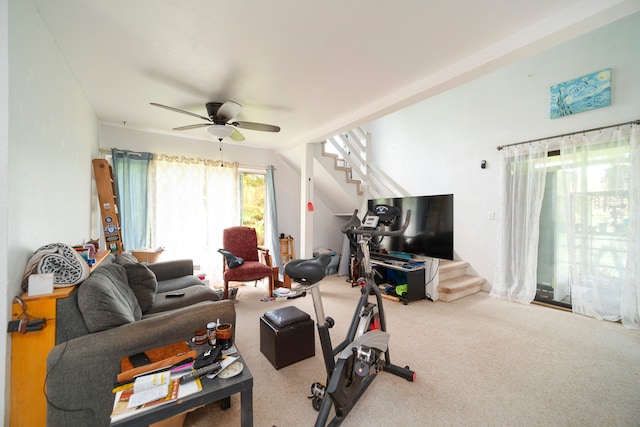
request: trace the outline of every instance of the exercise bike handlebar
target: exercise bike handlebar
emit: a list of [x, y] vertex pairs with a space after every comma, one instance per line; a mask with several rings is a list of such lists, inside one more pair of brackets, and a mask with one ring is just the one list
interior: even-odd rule
[[341, 229], [342, 233], [347, 234], [351, 234], [375, 236], [398, 236], [404, 234], [409, 224], [411, 216], [411, 209], [407, 210], [404, 223], [401, 228], [391, 231], [382, 230], [376, 229], [362, 228], [362, 224], [357, 215], [359, 209], [355, 209], [353, 214], [349, 221]]
[[348, 222], [342, 227], [341, 231], [343, 234], [347, 234], [350, 230], [357, 228], [361, 226], [361, 222], [357, 215], [358, 213], [358, 209], [355, 209], [354, 212]]

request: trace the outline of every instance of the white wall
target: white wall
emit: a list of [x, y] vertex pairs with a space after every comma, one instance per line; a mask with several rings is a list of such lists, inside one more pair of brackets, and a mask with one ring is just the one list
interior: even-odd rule
[[[0, 0], [0, 287], [1, 291], [0, 296], [0, 319], [9, 319], [9, 297], [7, 260], [8, 246], [8, 150], [9, 135], [8, 131], [9, 89], [8, 59], [9, 55], [8, 38], [8, 0]], [[0, 345], [2, 349], [0, 353], [0, 366], [5, 368], [0, 370], [0, 384], [5, 384], [10, 375], [9, 367], [6, 362], [10, 359], [10, 336], [6, 334]], [[3, 424], [7, 425], [8, 417], [5, 416], [5, 407], [9, 405], [9, 394], [5, 388], [4, 398], [0, 406], [0, 420], [4, 420]]]
[[[525, 59], [464, 85], [368, 124], [365, 128], [372, 133], [372, 157], [374, 164], [382, 168], [413, 195], [453, 193], [455, 217], [454, 247], [457, 258], [468, 261], [478, 274], [492, 282], [496, 245], [496, 221], [487, 220], [489, 211], [498, 212], [499, 182], [497, 146], [559, 134], [640, 119], [640, 14], [636, 14], [530, 58]], [[549, 119], [549, 89], [551, 85], [575, 78], [605, 68], [612, 68], [612, 106], [554, 120]], [[488, 168], [480, 169], [480, 160], [487, 160]]]
[[[5, 197], [0, 189], [0, 224], [8, 229], [5, 254], [4, 247], [4, 232], [0, 230], [0, 270], [6, 273], [7, 284], [2, 298], [5, 320], [9, 318], [13, 297], [19, 293], [21, 279], [26, 263], [35, 250], [42, 245], [54, 242], [73, 244], [83, 243], [91, 237], [91, 201], [92, 187], [91, 158], [97, 154], [98, 140], [97, 120], [82, 91], [33, 5], [31, 1], [11, 1], [8, 5], [9, 60], [8, 133], [8, 154], [11, 158], [7, 170], [8, 190]], [[6, 356], [10, 346], [10, 337], [2, 341], [3, 364], [7, 373], [4, 383], [5, 408], [3, 424], [8, 425], [10, 388], [9, 380], [10, 358]], [[4, 71], [0, 71], [0, 81], [4, 82]], [[0, 117], [6, 117], [2, 106], [0, 110]], [[4, 178], [0, 178], [0, 186], [4, 189]], [[2, 8], [6, 9], [7, 2], [2, 0]], [[5, 214], [4, 206], [9, 206], [10, 210]], [[0, 53], [4, 56], [4, 49], [0, 46]], [[0, 28], [7, 28], [6, 21]], [[6, 149], [0, 147], [0, 154]]]

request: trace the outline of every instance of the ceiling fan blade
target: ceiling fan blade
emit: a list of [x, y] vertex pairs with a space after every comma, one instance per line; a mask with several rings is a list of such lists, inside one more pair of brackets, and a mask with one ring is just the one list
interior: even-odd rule
[[233, 101], [227, 101], [220, 106], [217, 112], [217, 116], [225, 120], [225, 121], [229, 121], [239, 114], [242, 109], [242, 105], [239, 104]]
[[211, 123], [205, 123], [201, 124], [197, 124], [189, 125], [173, 128], [173, 130], [186, 130], [199, 128], [204, 127], [211, 126]]
[[230, 136], [231, 139], [237, 142], [240, 142], [245, 140], [244, 136], [236, 129], [233, 129], [233, 133]]
[[185, 114], [202, 119], [207, 121], [211, 120], [207, 117], [206, 117], [190, 112], [173, 107], [168, 106], [161, 104], [151, 102], [150, 105], [166, 109], [172, 111], [180, 113]]
[[261, 131], [272, 132], [278, 132], [282, 129], [278, 126], [273, 125], [258, 123], [242, 121], [238, 121], [230, 124], [245, 129]]

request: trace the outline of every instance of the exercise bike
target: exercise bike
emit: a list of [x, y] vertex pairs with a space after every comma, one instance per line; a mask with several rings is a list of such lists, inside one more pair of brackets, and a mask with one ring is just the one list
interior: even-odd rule
[[[327, 377], [326, 386], [316, 381], [311, 387], [312, 407], [319, 412], [315, 423], [316, 427], [326, 427], [332, 406], [336, 413], [328, 426], [339, 426], [381, 369], [410, 381], [415, 381], [416, 373], [407, 366], [403, 367], [392, 364], [388, 348], [389, 334], [386, 330], [386, 325], [380, 289], [375, 285], [374, 272], [370, 262], [369, 243], [373, 237], [402, 235], [408, 226], [411, 214], [408, 209], [403, 227], [394, 231], [386, 231], [383, 226], [391, 223], [400, 213], [399, 209], [385, 205], [376, 206], [376, 215], [368, 215], [362, 224], [357, 215], [358, 209], [341, 231], [351, 239], [357, 240], [364, 271], [364, 280], [359, 280], [361, 284], [361, 295], [345, 339], [334, 348], [332, 344], [329, 330], [336, 322], [330, 317], [325, 317], [319, 286], [332, 256], [327, 254], [311, 259], [294, 260], [285, 264], [284, 272], [299, 284], [295, 290], [303, 296], [311, 291], [317, 322], [317, 328], [320, 340]], [[369, 302], [370, 296], [376, 297], [374, 302]]]

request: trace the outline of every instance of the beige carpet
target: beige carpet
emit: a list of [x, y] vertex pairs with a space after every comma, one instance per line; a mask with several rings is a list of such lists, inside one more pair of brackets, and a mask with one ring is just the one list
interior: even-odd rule
[[[408, 365], [417, 372], [417, 382], [410, 382], [385, 372], [378, 376], [342, 424], [346, 427], [377, 426], [565, 426], [640, 426], [640, 332], [627, 330], [618, 323], [603, 322], [566, 312], [536, 305], [523, 305], [494, 299], [482, 292], [452, 303], [417, 301], [406, 305], [385, 300], [392, 362], [401, 366]], [[311, 383], [326, 379], [316, 331], [316, 356], [276, 371], [259, 350], [259, 318], [263, 312], [292, 304], [314, 316], [311, 296], [290, 300], [267, 302], [260, 301], [266, 294], [262, 287], [241, 286], [236, 303], [237, 317], [236, 342], [254, 377], [254, 425], [258, 427], [293, 427], [314, 425], [317, 414], [308, 398]], [[343, 339], [359, 294], [343, 277], [330, 276], [321, 284], [326, 314], [337, 321], [331, 333], [334, 345]], [[232, 397], [232, 408], [223, 412], [216, 403], [190, 413], [185, 423], [188, 427], [239, 425], [239, 396]]]

